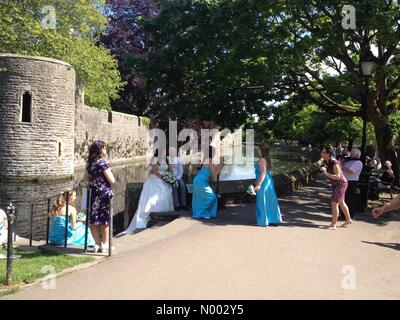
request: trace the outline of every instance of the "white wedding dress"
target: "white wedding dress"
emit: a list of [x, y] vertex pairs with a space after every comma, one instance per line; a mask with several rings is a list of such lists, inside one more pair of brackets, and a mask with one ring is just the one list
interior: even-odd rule
[[[142, 191], [139, 200], [137, 209], [133, 218], [128, 228], [122, 234], [131, 234], [137, 229], [143, 229], [147, 227], [150, 213], [159, 212], [168, 212], [174, 210], [173, 198], [171, 185], [166, 182], [154, 174], [150, 174], [148, 179], [144, 182]], [[159, 173], [162, 175], [168, 170], [168, 164], [163, 164], [158, 166]]]

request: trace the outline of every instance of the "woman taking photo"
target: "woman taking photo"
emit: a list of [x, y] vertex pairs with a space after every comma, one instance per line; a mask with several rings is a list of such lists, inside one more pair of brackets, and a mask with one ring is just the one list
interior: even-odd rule
[[90, 183], [91, 189], [92, 190], [90, 203], [91, 209], [91, 213], [89, 219], [91, 232], [92, 232], [95, 242], [95, 252], [104, 252], [109, 249], [107, 242], [109, 238], [110, 204], [110, 200], [113, 196], [112, 190], [112, 186], [115, 182], [109, 163], [104, 158], [106, 155], [106, 144], [102, 141], [94, 141], [90, 148], [88, 160], [86, 168], [87, 179]]
[[257, 225], [264, 227], [270, 225], [277, 225], [283, 222], [274, 186], [274, 182], [270, 172], [272, 168], [272, 163], [270, 157], [268, 144], [263, 144], [258, 148], [261, 156], [260, 160], [256, 164], [255, 170], [256, 178], [256, 183], [254, 190], [256, 193], [256, 215]]
[[331, 230], [336, 230], [337, 221], [339, 214], [339, 206], [345, 216], [346, 222], [341, 226], [343, 227], [347, 226], [353, 222], [350, 216], [349, 210], [347, 205], [345, 202], [345, 195], [348, 184], [348, 182], [343, 173], [340, 166], [340, 162], [334, 159], [334, 153], [332, 148], [326, 148], [321, 151], [321, 156], [326, 164], [326, 167], [322, 167], [322, 173], [330, 179], [332, 184], [332, 196], [331, 200], [332, 220], [331, 225], [327, 228]]

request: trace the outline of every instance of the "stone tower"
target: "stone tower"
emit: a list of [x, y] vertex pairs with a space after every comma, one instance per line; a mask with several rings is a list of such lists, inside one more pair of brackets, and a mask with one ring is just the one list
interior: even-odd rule
[[75, 115], [75, 90], [76, 78], [74, 69], [68, 64], [57, 60], [39, 57], [34, 57], [11, 54], [0, 54], [0, 180], [32, 180], [57, 179], [71, 177], [74, 171], [74, 137]]

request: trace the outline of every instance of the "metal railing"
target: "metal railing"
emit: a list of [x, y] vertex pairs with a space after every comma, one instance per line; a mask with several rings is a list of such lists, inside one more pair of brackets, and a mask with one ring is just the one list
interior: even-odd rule
[[[89, 219], [91, 212], [91, 204], [92, 188], [88, 188], [86, 196], [86, 208], [85, 231], [85, 239], [83, 251], [86, 254], [88, 246], [89, 228]], [[65, 193], [66, 200], [65, 221], [65, 225], [64, 242], [63, 244], [64, 248], [68, 248], [68, 236], [69, 216], [69, 212], [70, 192]], [[108, 242], [109, 246], [108, 255], [111, 256], [112, 254], [113, 223], [113, 200], [111, 197], [110, 199], [109, 232], [109, 237]], [[61, 194], [47, 198], [47, 210], [46, 233], [46, 244], [49, 244], [50, 231], [51, 227], [51, 219], [49, 214], [51, 210], [51, 200], [61, 195]], [[29, 246], [33, 246], [34, 224], [34, 220], [35, 208], [34, 204], [30, 204], [30, 214], [29, 237]], [[16, 241], [17, 209], [13, 208], [15, 214], [13, 220], [13, 230], [16, 231], [9, 234], [14, 234], [14, 241]]]

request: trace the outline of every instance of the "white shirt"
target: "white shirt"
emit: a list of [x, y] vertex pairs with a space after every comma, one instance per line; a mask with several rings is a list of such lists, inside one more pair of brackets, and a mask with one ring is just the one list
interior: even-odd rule
[[352, 174], [348, 173], [343, 170], [343, 173], [345, 177], [346, 177], [348, 181], [358, 181], [359, 179], [360, 174], [363, 168], [363, 164], [361, 161], [355, 160], [349, 160], [343, 164], [343, 168], [344, 167], [351, 170], [353, 172]]
[[176, 157], [169, 157], [169, 162], [172, 166], [172, 170], [174, 175], [178, 180], [182, 179], [183, 171], [183, 165], [182, 161], [179, 157], [175, 156]]

